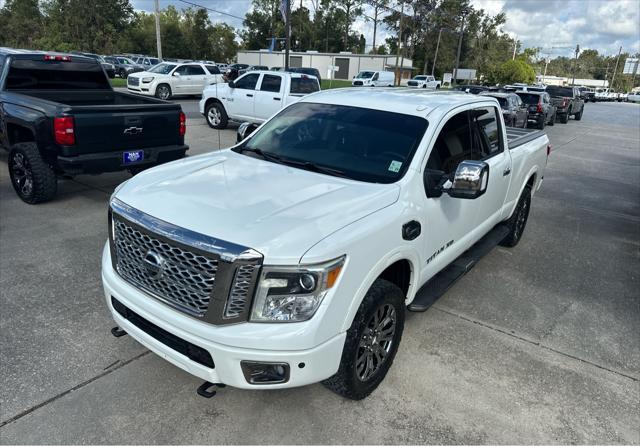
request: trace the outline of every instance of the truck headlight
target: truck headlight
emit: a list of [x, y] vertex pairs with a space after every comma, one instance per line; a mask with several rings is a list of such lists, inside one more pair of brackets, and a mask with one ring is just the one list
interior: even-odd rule
[[251, 322], [298, 322], [310, 319], [315, 313], [329, 289], [337, 282], [344, 264], [345, 256], [325, 263], [313, 265], [288, 267], [264, 267], [261, 274], [251, 314]]
[[144, 83], [148, 83], [153, 81], [154, 77], [144, 77], [146, 78], [142, 78], [142, 82]]

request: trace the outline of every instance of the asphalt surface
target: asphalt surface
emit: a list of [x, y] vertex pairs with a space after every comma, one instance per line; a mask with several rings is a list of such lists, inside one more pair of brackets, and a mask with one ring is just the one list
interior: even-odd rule
[[[546, 128], [554, 147], [541, 191], [535, 197], [523, 241], [514, 249], [496, 248], [425, 313], [409, 313], [399, 353], [387, 378], [369, 398], [359, 402], [346, 401], [318, 385], [279, 391], [244, 391], [226, 387], [210, 400], [195, 395], [201, 382], [146, 350], [129, 337], [116, 339], [108, 333], [113, 324], [104, 302], [100, 279], [100, 254], [107, 235], [106, 210], [110, 193], [128, 174], [87, 176], [61, 181], [57, 200], [37, 206], [24, 205], [12, 191], [6, 167], [6, 152], [0, 152], [0, 443], [582, 443], [640, 444], [640, 105], [601, 103], [587, 105], [582, 121]], [[187, 141], [194, 155], [230, 145], [235, 139], [234, 130], [212, 131], [197, 113], [197, 101], [184, 100], [188, 121]]]

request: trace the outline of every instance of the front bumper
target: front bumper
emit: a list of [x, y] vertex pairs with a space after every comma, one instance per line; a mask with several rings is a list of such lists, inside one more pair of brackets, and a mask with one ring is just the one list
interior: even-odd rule
[[158, 147], [144, 148], [144, 161], [139, 163], [124, 165], [122, 157], [122, 151], [110, 152], [104, 152], [91, 154], [72, 156], [57, 156], [57, 162], [58, 168], [63, 172], [71, 175], [89, 173], [91, 174], [96, 173], [119, 171], [129, 168], [142, 167], [148, 167], [183, 158], [188, 149], [188, 145], [172, 145]]
[[[137, 341], [166, 360], [197, 377], [213, 383], [221, 383], [243, 389], [268, 389], [297, 387], [322, 381], [337, 372], [346, 336], [343, 332], [312, 348], [301, 350], [295, 350], [287, 347], [299, 342], [301, 334], [300, 323], [280, 324], [245, 323], [228, 326], [216, 326], [195, 320], [157, 301], [120, 278], [112, 267], [108, 244], [104, 249], [102, 261], [102, 278], [106, 302], [116, 323]], [[172, 348], [131, 322], [114, 309], [112, 297], [145, 320], [178, 338], [205, 350], [211, 355], [215, 367], [207, 367]], [[247, 383], [241, 368], [241, 361], [289, 363], [290, 369], [289, 379], [286, 383], [257, 385]], [[272, 325], [279, 325], [278, 342], [283, 348], [276, 350], [264, 350], [264, 337]], [[242, 345], [229, 345], [229, 340], [235, 336], [224, 336], [233, 331], [236, 335], [240, 331], [244, 331], [245, 339], [251, 339]]]

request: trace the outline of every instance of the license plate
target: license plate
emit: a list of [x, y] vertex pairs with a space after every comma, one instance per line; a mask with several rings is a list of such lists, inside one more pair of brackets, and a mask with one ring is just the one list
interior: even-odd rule
[[129, 151], [123, 152], [123, 164], [131, 164], [143, 161], [144, 159], [144, 151], [142, 150], [136, 150], [134, 151]]

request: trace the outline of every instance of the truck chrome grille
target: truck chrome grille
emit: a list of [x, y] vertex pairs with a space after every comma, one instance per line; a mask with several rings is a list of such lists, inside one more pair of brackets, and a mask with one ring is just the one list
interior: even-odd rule
[[173, 243], [157, 238], [151, 234], [144, 233], [120, 219], [114, 219], [114, 244], [116, 251], [117, 271], [128, 282], [147, 291], [183, 311], [196, 316], [202, 316], [207, 312], [213, 292], [218, 264], [218, 258], [192, 251]]
[[232, 287], [225, 306], [224, 318], [236, 318], [243, 314], [247, 308], [250, 298], [249, 293], [253, 287], [253, 282], [254, 274], [259, 267], [259, 265], [253, 265], [250, 264], [239, 266], [235, 273]]

